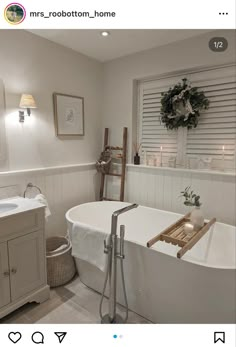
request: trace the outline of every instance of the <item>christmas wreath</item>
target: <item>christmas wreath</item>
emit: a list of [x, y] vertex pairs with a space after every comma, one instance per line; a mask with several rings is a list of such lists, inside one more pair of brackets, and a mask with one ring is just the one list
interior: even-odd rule
[[168, 130], [176, 129], [180, 127], [186, 127], [189, 129], [196, 128], [197, 126], [200, 115], [200, 111], [203, 110], [208, 109], [209, 105], [209, 101], [201, 90], [199, 92], [197, 87], [191, 87], [191, 86], [186, 78], [184, 78], [181, 83], [177, 84], [166, 92], [162, 93], [161, 106], [161, 121]]

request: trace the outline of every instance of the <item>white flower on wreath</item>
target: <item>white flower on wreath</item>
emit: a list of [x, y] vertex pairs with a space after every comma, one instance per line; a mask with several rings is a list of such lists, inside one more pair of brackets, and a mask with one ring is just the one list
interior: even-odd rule
[[194, 114], [195, 112], [193, 109], [189, 99], [183, 100], [186, 92], [190, 90], [191, 88], [191, 86], [187, 86], [184, 90], [182, 90], [179, 94], [174, 96], [172, 99], [173, 109], [175, 110], [175, 114], [173, 116], [173, 114], [168, 116], [169, 119], [184, 117], [184, 121], [188, 120], [188, 116], [189, 118], [190, 114]]

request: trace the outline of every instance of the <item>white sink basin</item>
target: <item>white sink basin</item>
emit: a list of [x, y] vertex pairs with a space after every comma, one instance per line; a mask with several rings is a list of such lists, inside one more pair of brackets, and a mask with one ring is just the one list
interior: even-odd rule
[[13, 203], [0, 203], [0, 213], [4, 213], [15, 209], [19, 206], [18, 205]]

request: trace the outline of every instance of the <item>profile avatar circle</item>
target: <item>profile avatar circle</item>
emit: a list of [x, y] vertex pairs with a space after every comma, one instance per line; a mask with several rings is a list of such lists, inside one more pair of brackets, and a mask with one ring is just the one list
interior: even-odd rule
[[9, 24], [16, 25], [22, 23], [24, 20], [26, 15], [26, 11], [23, 5], [22, 5], [18, 3], [11, 3], [5, 8], [4, 15], [6, 20]]

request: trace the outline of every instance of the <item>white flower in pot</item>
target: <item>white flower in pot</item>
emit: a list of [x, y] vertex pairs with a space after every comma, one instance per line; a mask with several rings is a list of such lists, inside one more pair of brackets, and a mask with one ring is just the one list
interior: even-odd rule
[[202, 228], [204, 225], [204, 218], [202, 210], [200, 207], [201, 206], [200, 197], [200, 196], [194, 193], [194, 192], [189, 185], [188, 187], [186, 187], [184, 191], [181, 192], [181, 196], [185, 198], [184, 205], [188, 206], [192, 206], [196, 207], [192, 210], [190, 217], [190, 221], [193, 225], [194, 226], [194, 230], [198, 230]]

